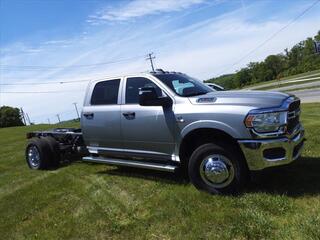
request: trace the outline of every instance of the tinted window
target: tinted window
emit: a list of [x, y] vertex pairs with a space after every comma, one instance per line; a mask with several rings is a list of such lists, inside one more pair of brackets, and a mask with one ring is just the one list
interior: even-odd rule
[[154, 76], [158, 78], [160, 80], [165, 84], [177, 94], [181, 96], [186, 97], [200, 95], [208, 93], [213, 91], [212, 89], [201, 82], [183, 74], [155, 74]]
[[104, 105], [117, 104], [118, 96], [119, 89], [120, 79], [115, 79], [117, 80], [110, 80], [102, 82], [97, 83], [94, 88], [91, 100], [91, 104], [94, 105]]
[[163, 95], [162, 94], [162, 92], [160, 88], [154, 83], [150, 80], [146, 78], [140, 77], [135, 77], [131, 78], [128, 78], [126, 84], [126, 104], [138, 104], [139, 102], [139, 88], [146, 87], [153, 87], [155, 88], [158, 95], [159, 96]]

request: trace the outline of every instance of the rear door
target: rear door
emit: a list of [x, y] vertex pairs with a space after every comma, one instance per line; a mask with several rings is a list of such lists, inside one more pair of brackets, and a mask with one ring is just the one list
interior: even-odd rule
[[109, 79], [111, 80], [101, 81], [94, 84], [88, 92], [92, 92], [91, 97], [90, 94], [86, 97], [85, 105], [82, 112], [81, 122], [84, 140], [90, 152], [95, 153], [106, 148], [122, 148], [122, 143], [120, 125], [120, 107], [121, 79]]

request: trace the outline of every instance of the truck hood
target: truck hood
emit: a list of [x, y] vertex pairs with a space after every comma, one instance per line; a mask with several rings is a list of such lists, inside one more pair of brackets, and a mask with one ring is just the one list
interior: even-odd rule
[[260, 91], [241, 90], [237, 91], [216, 91], [205, 94], [199, 96], [189, 97], [190, 103], [197, 105], [211, 105], [211, 104], [215, 105], [218, 104], [231, 105], [254, 106], [252, 107], [262, 108], [277, 107], [281, 106], [284, 100], [291, 96], [285, 93], [278, 92]]

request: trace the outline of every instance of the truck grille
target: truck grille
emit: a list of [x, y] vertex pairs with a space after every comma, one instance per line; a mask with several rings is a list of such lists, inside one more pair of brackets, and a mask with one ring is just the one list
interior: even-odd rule
[[288, 121], [287, 130], [289, 134], [291, 134], [299, 123], [300, 113], [300, 100], [293, 101], [295, 102], [290, 103], [288, 110]]

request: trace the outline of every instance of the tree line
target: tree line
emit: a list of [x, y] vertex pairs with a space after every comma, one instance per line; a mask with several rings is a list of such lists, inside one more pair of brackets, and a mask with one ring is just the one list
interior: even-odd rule
[[320, 29], [317, 35], [312, 38], [310, 37], [305, 40], [298, 43], [289, 50], [285, 48], [284, 52], [276, 55], [270, 55], [261, 62], [251, 62], [245, 67], [233, 74], [227, 74], [204, 81], [206, 82], [213, 82], [218, 84], [227, 89], [241, 88], [254, 83], [264, 82], [306, 72], [320, 69], [320, 54], [316, 54], [314, 41], [320, 41]]
[[20, 110], [17, 108], [15, 108], [7, 106], [3, 106], [1, 107], [0, 108], [0, 128], [18, 126], [23, 126], [24, 124], [21, 118]]

